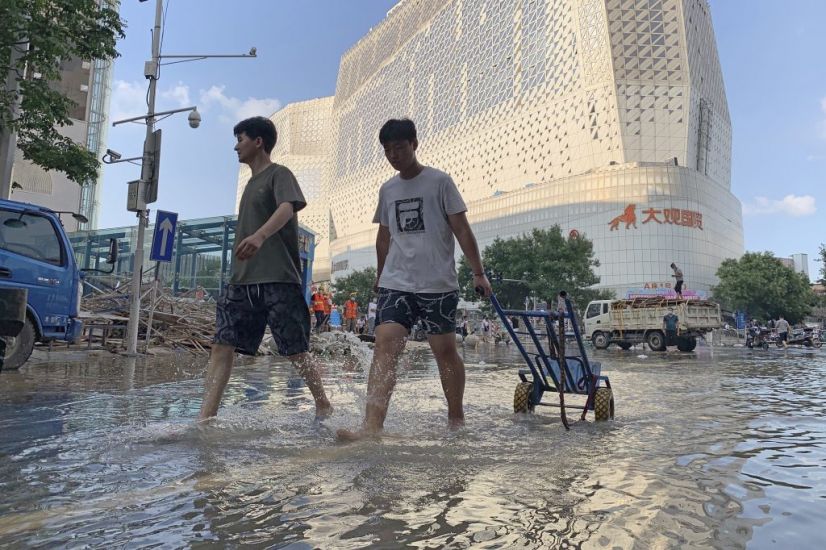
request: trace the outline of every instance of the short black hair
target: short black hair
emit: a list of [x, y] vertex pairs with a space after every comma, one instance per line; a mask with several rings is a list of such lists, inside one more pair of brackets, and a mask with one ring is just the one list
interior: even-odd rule
[[277, 142], [277, 132], [274, 123], [268, 118], [260, 116], [256, 116], [243, 120], [235, 125], [233, 129], [234, 136], [237, 136], [243, 133], [251, 139], [262, 138], [265, 152], [269, 155]]
[[379, 134], [379, 142], [383, 145], [393, 141], [412, 141], [417, 140], [417, 132], [414, 122], [408, 118], [401, 119], [389, 119], [381, 128]]

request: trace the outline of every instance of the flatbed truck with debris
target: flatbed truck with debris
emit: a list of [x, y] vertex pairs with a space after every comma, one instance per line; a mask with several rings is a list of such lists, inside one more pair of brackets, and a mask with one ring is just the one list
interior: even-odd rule
[[676, 345], [680, 351], [689, 352], [696, 347], [697, 339], [714, 329], [722, 327], [722, 323], [719, 304], [706, 300], [690, 300], [661, 297], [646, 297], [622, 300], [599, 300], [590, 302], [586, 310], [584, 319], [585, 333], [597, 349], [605, 349], [614, 344], [625, 350], [636, 344], [646, 343], [652, 351], [665, 351], [667, 342], [663, 326], [663, 319], [671, 307], [678, 318], [678, 327]]

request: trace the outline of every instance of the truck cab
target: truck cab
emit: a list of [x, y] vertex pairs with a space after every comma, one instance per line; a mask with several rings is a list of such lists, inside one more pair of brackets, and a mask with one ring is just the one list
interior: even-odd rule
[[27, 360], [36, 342], [48, 342], [54, 340], [73, 342], [79, 338], [82, 330], [82, 323], [78, 318], [82, 288], [82, 272], [78, 268], [71, 245], [58, 215], [50, 209], [31, 204], [7, 200], [0, 200], [0, 288], [26, 289], [28, 293], [25, 324], [19, 334], [15, 338], [6, 337], [5, 368], [18, 368]]
[[585, 329], [585, 336], [589, 340], [595, 332], [602, 331], [606, 331], [610, 332], [611, 328], [610, 304], [612, 303], [612, 300], [596, 300], [589, 303], [586, 310], [584, 319]]

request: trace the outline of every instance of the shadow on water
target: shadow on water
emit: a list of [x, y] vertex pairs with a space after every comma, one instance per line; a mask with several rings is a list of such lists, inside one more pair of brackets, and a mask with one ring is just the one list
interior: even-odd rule
[[824, 395], [825, 356], [819, 352], [701, 348], [693, 354], [609, 351], [593, 353], [605, 366], [615, 389], [618, 419], [607, 424], [577, 423], [566, 433], [553, 409], [528, 417], [512, 415], [511, 406], [519, 359], [509, 347], [482, 347], [463, 351], [467, 365], [466, 412], [469, 427], [452, 433], [445, 429], [445, 406], [435, 364], [427, 349], [418, 347], [405, 356], [383, 441], [339, 446], [334, 439], [335, 429], [359, 424], [364, 403], [365, 368], [337, 360], [325, 360], [325, 381], [337, 412], [321, 424], [313, 419], [313, 403], [301, 379], [284, 363], [267, 357], [243, 361], [235, 369], [218, 420], [200, 429], [192, 423], [200, 404], [204, 359], [182, 356], [134, 360], [81, 354], [54, 354], [15, 372], [0, 373], [0, 546], [65, 547], [233, 546], [311, 548], [550, 548], [561, 546], [632, 548], [715, 548], [814, 547], [820, 536], [810, 528], [826, 514]]

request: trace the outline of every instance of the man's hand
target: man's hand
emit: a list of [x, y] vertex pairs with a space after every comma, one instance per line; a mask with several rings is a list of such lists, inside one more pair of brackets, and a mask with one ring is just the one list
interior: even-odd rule
[[247, 237], [238, 244], [236, 248], [236, 255], [239, 260], [246, 260], [253, 257], [258, 251], [262, 245], [265, 239], [264, 236], [258, 233], [255, 233]]
[[477, 292], [481, 289], [482, 296], [486, 298], [492, 296], [492, 288], [490, 283], [485, 274], [484, 273], [479, 275], [474, 274], [473, 279], [473, 285]]

